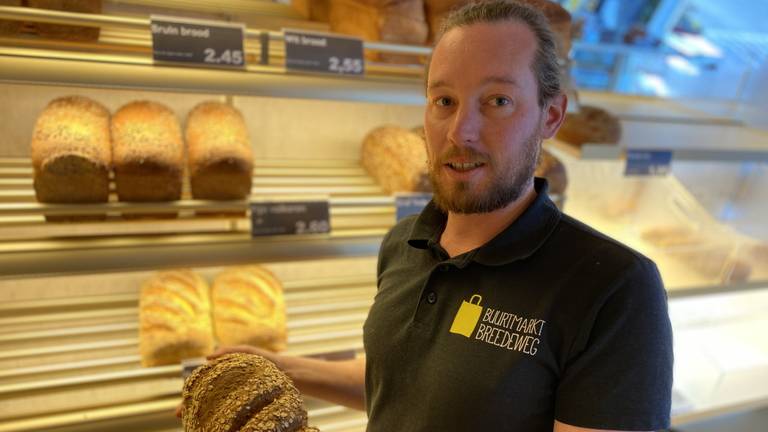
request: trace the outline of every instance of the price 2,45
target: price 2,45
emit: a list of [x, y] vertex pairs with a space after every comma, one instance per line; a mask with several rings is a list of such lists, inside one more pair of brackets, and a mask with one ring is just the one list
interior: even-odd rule
[[219, 54], [212, 48], [206, 48], [204, 51], [204, 62], [211, 64], [244, 65], [243, 51], [238, 50], [232, 50], [228, 49]]
[[363, 72], [363, 59], [359, 58], [340, 58], [332, 55], [329, 59], [328, 71], [344, 74], [359, 74]]

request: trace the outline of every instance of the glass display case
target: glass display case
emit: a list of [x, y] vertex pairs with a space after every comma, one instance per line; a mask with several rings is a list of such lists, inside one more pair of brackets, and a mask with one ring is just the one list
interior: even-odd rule
[[[305, 22], [287, 6], [268, 2], [230, 2], [215, 9], [203, 2], [177, 2], [160, 10], [152, 1], [107, 2], [102, 16], [0, 7], [0, 18], [101, 26], [101, 37], [95, 42], [64, 42], [30, 38], [0, 38], [0, 337], [0, 431], [140, 430], [161, 432], [181, 429], [172, 412], [180, 400], [182, 365], [141, 368], [138, 350], [138, 304], [140, 283], [159, 269], [186, 267], [211, 280], [225, 266], [254, 262], [268, 267], [283, 282], [286, 298], [289, 354], [342, 358], [362, 355], [362, 325], [375, 293], [376, 256], [381, 238], [395, 222], [395, 203], [359, 165], [361, 140], [369, 130], [386, 123], [412, 128], [423, 123], [423, 57], [429, 49], [365, 42], [365, 48], [415, 56], [411, 64], [395, 65], [368, 61], [363, 78], [287, 73], [280, 26], [322, 29], [317, 23]], [[747, 407], [762, 406], [768, 398], [768, 341], [765, 331], [768, 278], [768, 233], [765, 228], [768, 145], [765, 134], [738, 125], [726, 110], [696, 104], [582, 91], [579, 102], [606, 107], [620, 117], [625, 134], [618, 146], [586, 145], [577, 150], [553, 139], [544, 145], [566, 165], [569, 181], [563, 210], [656, 260], [668, 289], [675, 333], [676, 369], [673, 421], [679, 424]], [[191, 200], [186, 185], [181, 200], [169, 203], [109, 203], [97, 205], [38, 204], [34, 199], [29, 144], [36, 117], [51, 99], [70, 94], [86, 95], [113, 110], [134, 99], [151, 99], [169, 106], [181, 121], [199, 101], [214, 99], [234, 106], [243, 113], [256, 156], [251, 200], [321, 197], [329, 201], [331, 233], [251, 238], [248, 200], [213, 202]], [[235, 17], [247, 23], [245, 48], [248, 65], [243, 71], [152, 65], [148, 14], [159, 12], [207, 18]], [[311, 422], [325, 432], [365, 430], [365, 413], [309, 399], [307, 405]], [[626, 149], [666, 149], [674, 152], [670, 175], [630, 177], [624, 175]], [[45, 215], [106, 214], [106, 220], [63, 223], [45, 221]], [[123, 213], [178, 212], [176, 219], [123, 219]], [[199, 211], [242, 212], [240, 216], [221, 217], [201, 216]]]

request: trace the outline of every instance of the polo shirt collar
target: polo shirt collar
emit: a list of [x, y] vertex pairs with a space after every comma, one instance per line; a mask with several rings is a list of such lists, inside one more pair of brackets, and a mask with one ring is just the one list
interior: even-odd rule
[[[561, 213], [547, 195], [548, 184], [544, 178], [535, 178], [534, 186], [537, 196], [531, 204], [513, 223], [491, 240], [479, 248], [466, 253], [464, 258], [486, 265], [502, 265], [526, 258], [534, 253], [546, 240], [555, 228], [561, 218]], [[408, 244], [413, 247], [423, 249], [442, 250], [439, 245], [439, 239], [445, 227], [447, 216], [431, 200], [417, 218], [408, 237]]]

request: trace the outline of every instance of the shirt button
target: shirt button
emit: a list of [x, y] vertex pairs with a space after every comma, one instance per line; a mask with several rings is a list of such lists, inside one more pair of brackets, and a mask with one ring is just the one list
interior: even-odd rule
[[427, 296], [427, 300], [429, 304], [435, 304], [437, 300], [437, 295], [435, 292], [431, 291], [430, 291]]

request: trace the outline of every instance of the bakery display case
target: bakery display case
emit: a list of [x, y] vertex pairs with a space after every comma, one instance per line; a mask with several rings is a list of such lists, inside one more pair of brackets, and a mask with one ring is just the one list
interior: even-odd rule
[[[281, 281], [285, 298], [288, 354], [337, 358], [362, 356], [362, 325], [374, 296], [376, 256], [381, 238], [395, 222], [395, 200], [360, 163], [363, 141], [370, 131], [387, 124], [410, 130], [423, 124], [423, 60], [428, 48], [365, 41], [365, 50], [410, 57], [410, 62], [394, 64], [368, 58], [364, 78], [286, 72], [281, 27], [328, 30], [322, 23], [305, 20], [288, 6], [270, 2], [131, 1], [104, 2], [101, 15], [0, 6], [0, 20], [88, 26], [101, 29], [96, 40], [74, 41], [0, 35], [0, 221], [0, 431], [146, 430], [169, 431], [182, 428], [172, 413], [181, 396], [183, 365], [141, 366], [139, 318], [140, 286], [159, 270], [190, 268], [210, 283], [224, 270], [240, 264], [261, 264]], [[742, 127], [726, 107], [707, 107], [687, 102], [581, 92], [579, 102], [606, 108], [620, 119], [624, 134], [616, 146], [587, 143], [577, 148], [553, 139], [544, 147], [561, 161], [569, 179], [562, 200], [565, 211], [655, 259], [668, 288], [676, 345], [675, 423], [679, 424], [735, 410], [761, 406], [767, 401], [768, 343], [764, 334], [768, 267], [768, 234], [765, 230], [768, 148], [765, 133]], [[29, 146], [37, 117], [51, 100], [70, 95], [89, 97], [113, 112], [136, 99], [162, 102], [182, 123], [197, 104], [210, 100], [236, 108], [243, 116], [255, 158], [249, 198], [214, 201], [193, 199], [188, 181], [183, 181], [180, 200], [154, 203], [117, 201], [114, 178], [110, 178], [110, 201], [98, 204], [41, 204], [36, 202]], [[151, 12], [246, 22], [245, 49], [248, 66], [243, 70], [203, 69], [153, 64], [148, 26]], [[306, 199], [328, 200], [331, 233], [252, 238], [249, 202]], [[311, 399], [306, 401], [311, 423], [324, 431], [356, 431], [365, 429], [365, 414]], [[638, 148], [674, 150], [671, 172], [665, 176], [625, 177], [625, 151]], [[57, 221], [45, 217], [96, 215], [101, 220]], [[175, 218], [130, 218], [138, 214], [176, 214]]]

